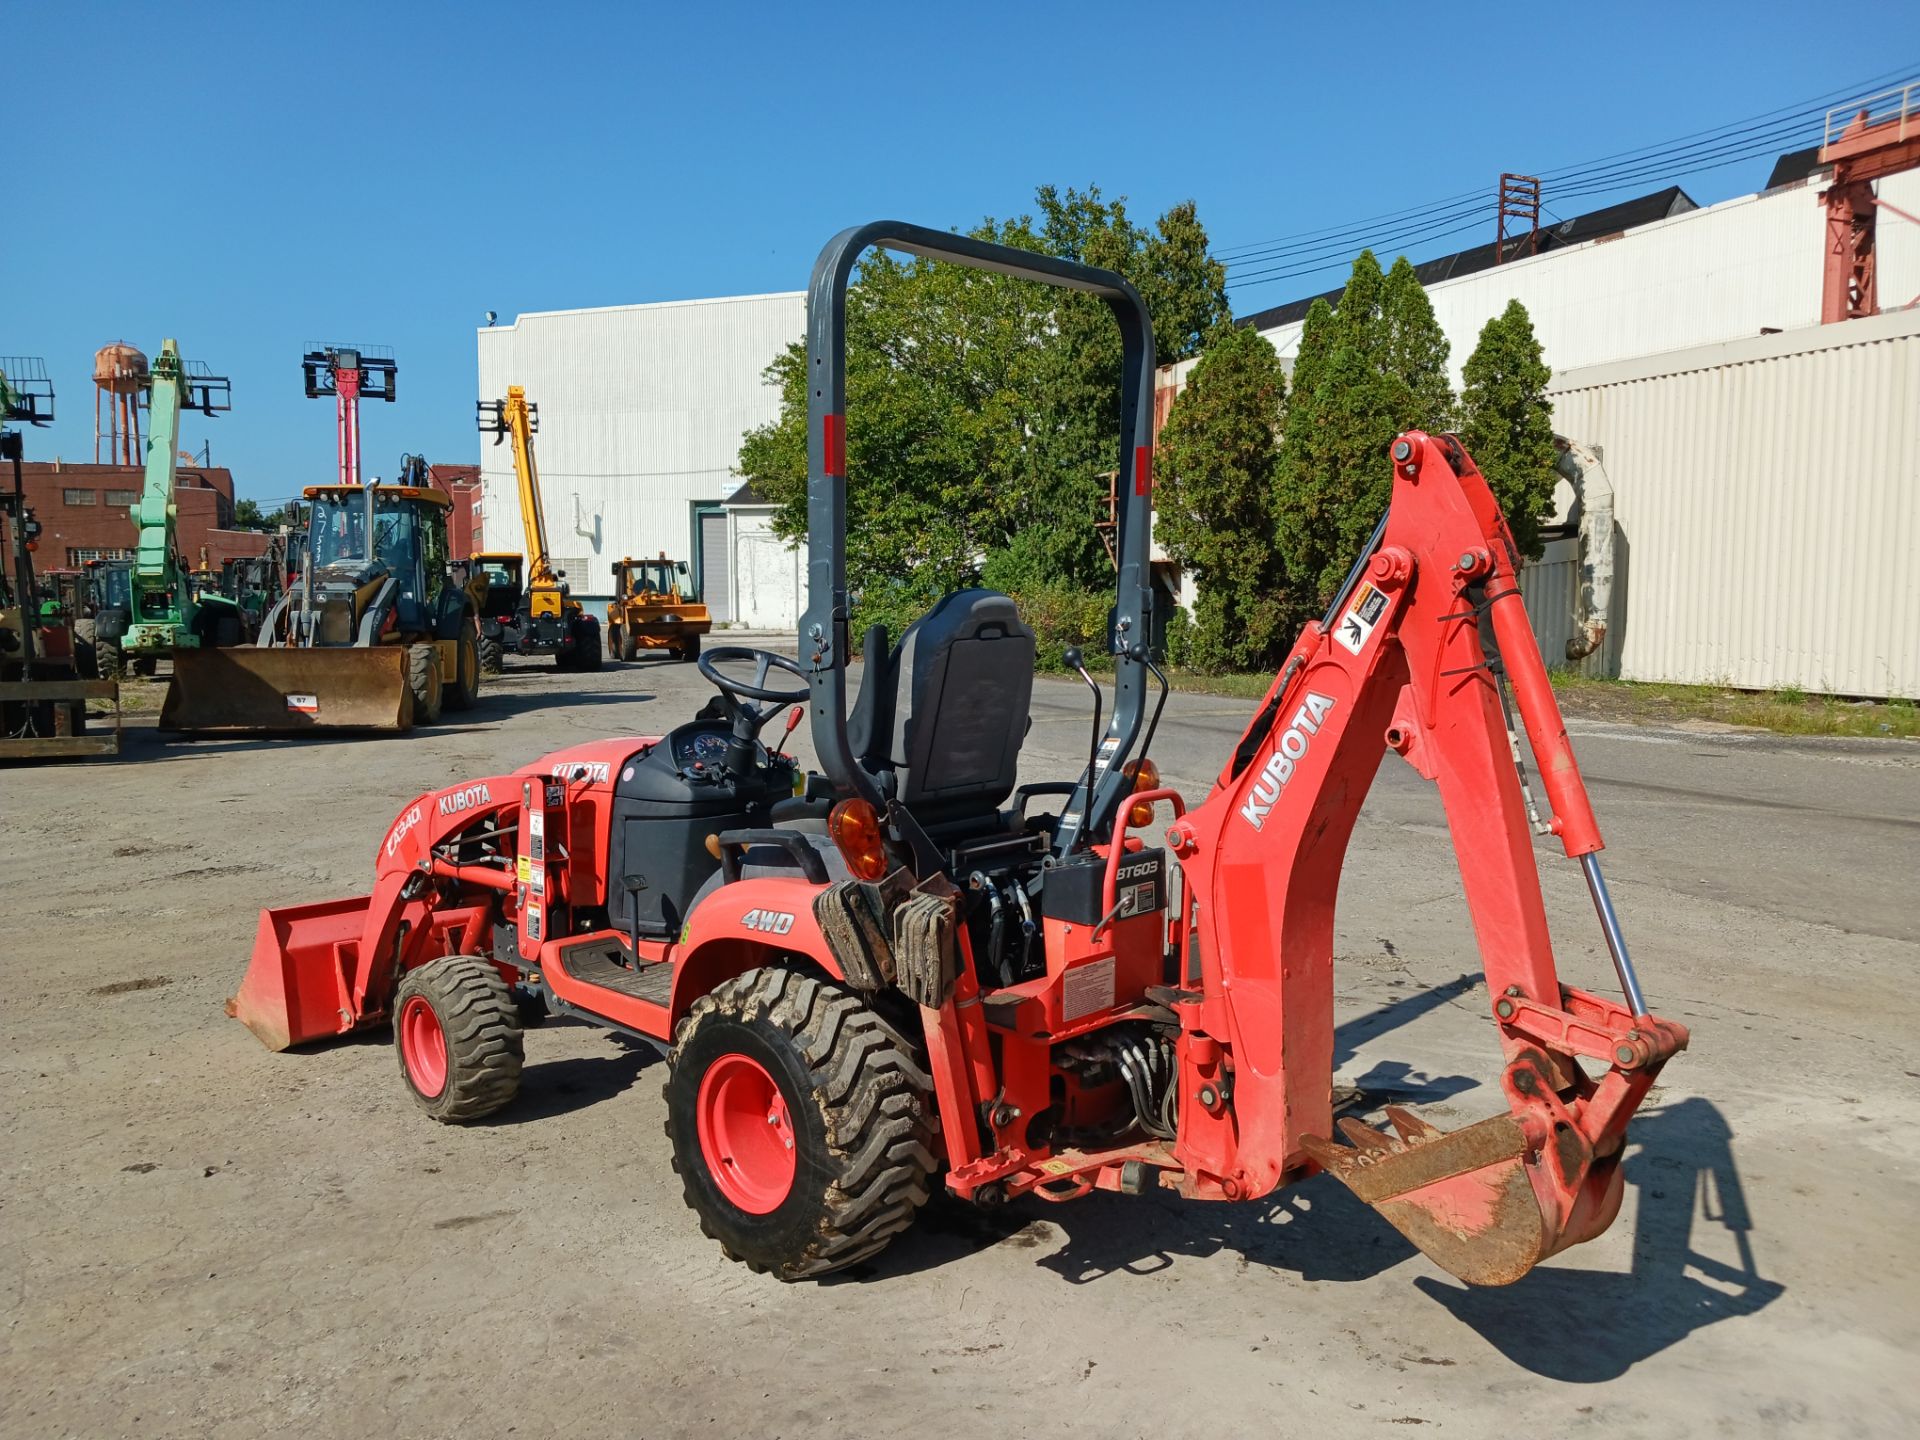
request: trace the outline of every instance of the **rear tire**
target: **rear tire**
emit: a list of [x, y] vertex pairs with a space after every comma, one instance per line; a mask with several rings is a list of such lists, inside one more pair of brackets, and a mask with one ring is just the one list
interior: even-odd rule
[[598, 672], [602, 669], [604, 657], [601, 630], [597, 621], [589, 617], [583, 620], [576, 629], [572, 668], [584, 673]]
[[414, 723], [432, 725], [441, 719], [444, 691], [438, 648], [434, 645], [423, 643], [409, 646], [407, 656], [407, 684], [412, 695]]
[[447, 1124], [479, 1119], [504, 1107], [518, 1091], [524, 1060], [522, 1024], [509, 987], [492, 962], [476, 956], [450, 956], [409, 971], [399, 987], [394, 1006], [395, 1046], [403, 1079], [417, 1104], [432, 1118]]
[[699, 656], [701, 648], [701, 637], [696, 634], [687, 638], [678, 651], [678, 656], [682, 661], [691, 663]]
[[504, 647], [500, 637], [481, 634], [477, 645], [481, 675], [498, 676], [504, 673]]
[[76, 667], [81, 679], [102, 679], [99, 668], [95, 625], [92, 620], [82, 619], [76, 621], [73, 628], [74, 636]]
[[636, 660], [638, 652], [638, 639], [631, 631], [622, 627], [615, 627], [614, 634], [621, 661], [631, 663]]
[[451, 687], [443, 687], [443, 708], [458, 711], [470, 709], [479, 699], [482, 662], [477, 626], [472, 616], [463, 619], [456, 643], [456, 675]]
[[856, 995], [829, 982], [782, 969], [760, 969], [730, 980], [696, 1001], [677, 1033], [666, 1084], [667, 1130], [686, 1201], [728, 1257], [788, 1281], [827, 1274], [877, 1253], [910, 1224], [927, 1197], [934, 1164], [928, 1109], [929, 1082], [904, 1039]]
[[114, 680], [120, 679], [126, 671], [122, 647], [117, 639], [96, 639], [94, 645], [96, 665], [100, 678]]

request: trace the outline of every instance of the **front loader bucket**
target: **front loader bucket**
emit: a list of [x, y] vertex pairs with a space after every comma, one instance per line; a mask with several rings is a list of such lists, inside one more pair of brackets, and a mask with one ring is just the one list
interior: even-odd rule
[[[1314, 1160], [1344, 1183], [1443, 1269], [1471, 1285], [1494, 1286], [1514, 1283], [1548, 1255], [1604, 1231], [1618, 1210], [1622, 1185], [1616, 1157], [1595, 1163], [1589, 1151], [1557, 1157], [1583, 1177], [1565, 1223], [1557, 1219], [1559, 1186], [1549, 1172], [1550, 1158], [1533, 1150], [1518, 1119], [1502, 1114], [1453, 1132], [1443, 1131], [1397, 1106], [1384, 1109], [1397, 1139], [1348, 1118], [1338, 1122], [1351, 1147], [1311, 1136], [1302, 1145]], [[1561, 1135], [1570, 1152], [1583, 1146], [1570, 1130]]]
[[412, 725], [413, 706], [407, 678], [405, 646], [392, 645], [354, 648], [242, 647], [188, 649], [175, 652], [172, 678], [159, 719], [160, 729], [190, 733], [304, 733], [317, 730], [404, 731]]
[[227, 1014], [242, 1021], [271, 1051], [344, 1033], [355, 1026], [346, 981], [360, 941], [370, 902], [367, 896], [261, 911], [252, 959], [236, 994], [226, 1002]]

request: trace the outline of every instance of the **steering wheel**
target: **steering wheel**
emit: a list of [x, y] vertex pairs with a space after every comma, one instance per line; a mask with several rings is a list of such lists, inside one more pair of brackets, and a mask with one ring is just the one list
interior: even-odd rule
[[[807, 677], [796, 660], [768, 651], [738, 646], [724, 646], [702, 651], [696, 661], [696, 668], [730, 703], [738, 716], [750, 722], [755, 733], [787, 706], [811, 699], [811, 685], [804, 683], [796, 689], [779, 690], [768, 687], [769, 672], [776, 669], [785, 671], [805, 682]], [[753, 662], [757, 667], [751, 683], [724, 675], [716, 668], [720, 665]], [[765, 702], [759, 706], [748, 704], [749, 700]]]

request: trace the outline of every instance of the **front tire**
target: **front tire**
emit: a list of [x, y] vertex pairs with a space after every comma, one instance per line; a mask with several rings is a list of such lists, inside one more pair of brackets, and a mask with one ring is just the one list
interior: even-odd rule
[[125, 673], [125, 662], [122, 646], [118, 639], [96, 637], [95, 646], [96, 665], [100, 678], [119, 681]]
[[933, 1161], [927, 1078], [904, 1038], [856, 995], [831, 983], [783, 969], [761, 969], [726, 982], [696, 1002], [678, 1030], [666, 1084], [667, 1128], [686, 1202], [730, 1258], [788, 1281], [823, 1275], [874, 1255], [907, 1227], [928, 1197]]
[[441, 717], [444, 695], [444, 688], [438, 650], [434, 644], [421, 643], [409, 646], [407, 657], [407, 682], [413, 698], [413, 715], [415, 723], [428, 725], [437, 724]]
[[447, 1124], [480, 1119], [508, 1104], [519, 1088], [524, 1060], [522, 1024], [509, 987], [493, 963], [477, 956], [450, 956], [409, 971], [399, 987], [394, 1008], [395, 1045], [402, 1077], [416, 1103], [432, 1118]]

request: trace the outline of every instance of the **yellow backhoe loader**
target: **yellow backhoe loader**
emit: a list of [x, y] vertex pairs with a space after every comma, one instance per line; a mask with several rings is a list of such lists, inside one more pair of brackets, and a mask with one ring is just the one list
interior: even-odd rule
[[615, 582], [614, 597], [607, 607], [607, 644], [622, 661], [632, 662], [641, 649], [664, 649], [676, 659], [690, 661], [699, 655], [702, 636], [711, 632], [711, 615], [692, 584], [685, 561], [669, 560], [663, 551], [656, 560], [624, 558], [611, 566]]
[[319, 729], [404, 731], [416, 723], [433, 724], [445, 709], [465, 709], [477, 700], [480, 684], [479, 632], [473, 599], [449, 571], [447, 495], [425, 486], [378, 484], [310, 486], [303, 493], [310, 512], [301, 577], [266, 614], [254, 645], [179, 651], [160, 721], [161, 728], [186, 732], [296, 733]]

